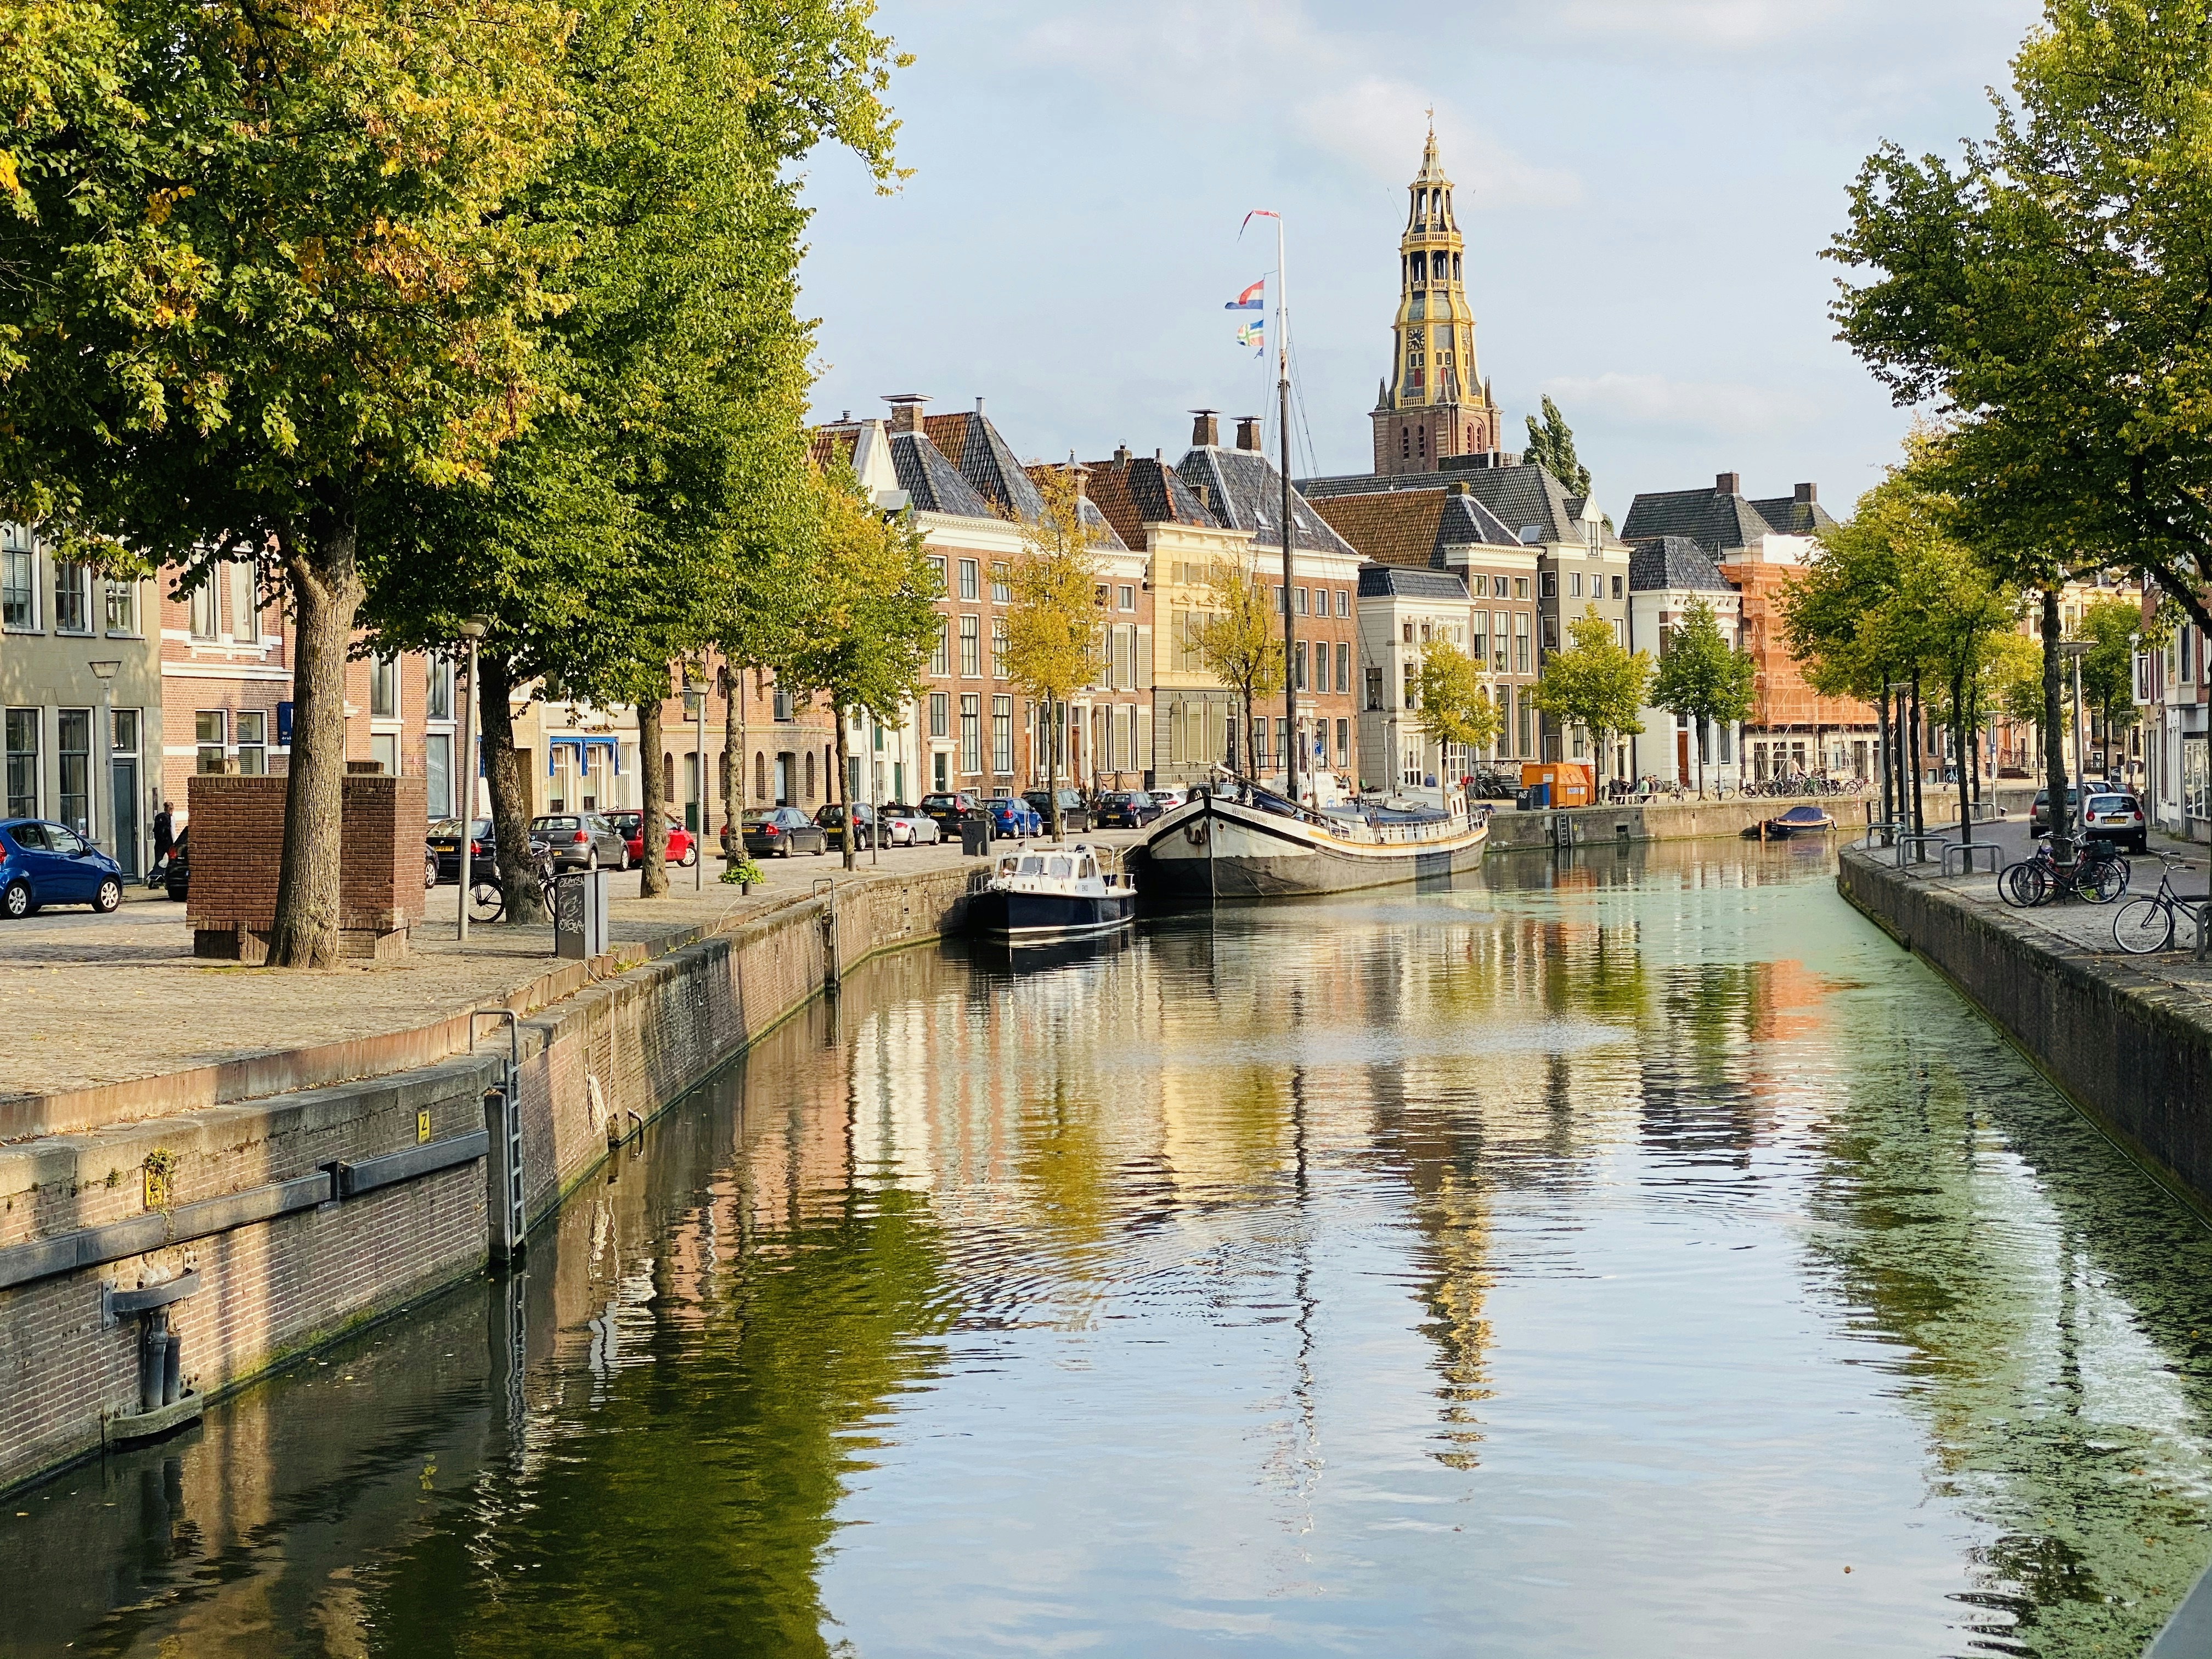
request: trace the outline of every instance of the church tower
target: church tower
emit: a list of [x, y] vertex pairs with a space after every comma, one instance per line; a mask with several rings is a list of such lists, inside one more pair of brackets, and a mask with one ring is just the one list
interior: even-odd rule
[[1487, 452], [1499, 447], [1500, 416], [1478, 374], [1473, 319], [1463, 277], [1464, 244], [1453, 205], [1453, 185], [1440, 167], [1431, 125], [1420, 170], [1409, 187], [1409, 211], [1401, 244], [1401, 299], [1394, 327], [1393, 365], [1373, 412], [1375, 472], [1389, 475], [1433, 471], [1447, 456]]

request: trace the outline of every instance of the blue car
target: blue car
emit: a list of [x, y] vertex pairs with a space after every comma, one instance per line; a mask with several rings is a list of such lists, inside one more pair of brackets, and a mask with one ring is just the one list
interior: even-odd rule
[[1043, 833], [1041, 816], [1025, 800], [1013, 796], [990, 799], [985, 804], [985, 810], [991, 821], [994, 836], [997, 838], [1034, 836]]
[[124, 894], [118, 863], [64, 825], [31, 818], [0, 823], [0, 915], [21, 920], [49, 905], [82, 903], [105, 914], [117, 909]]

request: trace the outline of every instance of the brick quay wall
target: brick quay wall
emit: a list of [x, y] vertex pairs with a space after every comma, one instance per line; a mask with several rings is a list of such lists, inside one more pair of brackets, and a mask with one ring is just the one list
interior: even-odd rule
[[[234, 1390], [344, 1334], [478, 1272], [485, 1264], [493, 1206], [483, 1094], [502, 1082], [510, 1044], [504, 1021], [486, 1018], [475, 1050], [379, 1077], [205, 1105], [189, 1084], [178, 1092], [183, 1109], [0, 1144], [0, 1492], [37, 1480], [100, 1449], [139, 1407], [140, 1316], [109, 1313], [111, 1293], [173, 1282], [198, 1287], [164, 1310], [187, 1383], [204, 1402]], [[533, 1227], [601, 1164], [614, 1145], [822, 991], [833, 973], [882, 951], [933, 939], [958, 926], [970, 871], [958, 866], [849, 880], [641, 962], [598, 958], [590, 981], [516, 1024], [523, 1206]]]
[[2212, 1219], [2212, 1004], [2125, 957], [2069, 942], [2024, 916], [1899, 872], [1885, 860], [1848, 850], [1841, 857], [1837, 884], [1844, 899], [1948, 979], [2085, 1114], [2164, 1185], [2202, 1214]]
[[[1733, 797], [1723, 801], [1672, 800], [1496, 813], [1491, 820], [1490, 851], [1502, 853], [1552, 848], [1738, 836], [1798, 805], [1820, 806], [1838, 820], [1838, 835], [1863, 834], [1870, 811], [1879, 813], [1878, 802], [1865, 797], [1827, 797], [1795, 799]], [[1955, 790], [1928, 791], [1923, 801], [1923, 820], [1930, 833], [1957, 823], [1958, 806]], [[1996, 790], [1988, 799], [2013, 814], [2025, 815], [2033, 801], [2034, 788]]]

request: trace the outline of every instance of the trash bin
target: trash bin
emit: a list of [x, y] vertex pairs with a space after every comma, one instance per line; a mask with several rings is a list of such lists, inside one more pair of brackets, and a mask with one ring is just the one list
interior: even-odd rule
[[989, 819], [976, 815], [960, 819], [961, 841], [963, 854], [971, 857], [988, 857], [992, 849], [992, 825]]
[[610, 873], [604, 870], [571, 872], [556, 878], [554, 888], [554, 921], [556, 957], [582, 959], [606, 953], [609, 948], [608, 908]]

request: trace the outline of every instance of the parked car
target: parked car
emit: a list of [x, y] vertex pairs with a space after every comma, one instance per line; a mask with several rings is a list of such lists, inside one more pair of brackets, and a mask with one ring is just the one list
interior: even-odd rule
[[[1063, 831], [1084, 831], [1093, 828], [1093, 817], [1088, 804], [1079, 791], [1071, 787], [1063, 787], [1059, 791]], [[1041, 820], [1049, 828], [1052, 793], [1045, 788], [1025, 792], [1024, 799], [1039, 815]]]
[[[2037, 792], [2031, 807], [2031, 834], [2039, 836], [2051, 832], [2052, 828], [2050, 810], [2049, 792], [2047, 787]], [[2065, 803], [2069, 820], [2077, 804], [2078, 787], [2070, 783], [2066, 789]], [[2087, 786], [2093, 794], [2111, 788], [2103, 780], [2087, 780]]]
[[[827, 842], [843, 850], [848, 804], [832, 803], [824, 805], [817, 811], [814, 821], [824, 832]], [[850, 803], [849, 809], [855, 827], [855, 850], [867, 850], [875, 844], [876, 822], [872, 807], [866, 802]]]
[[1192, 793], [1189, 789], [1180, 787], [1170, 787], [1164, 789], [1155, 789], [1150, 792], [1153, 799], [1162, 809], [1163, 812], [1172, 811], [1188, 803]]
[[185, 902], [189, 896], [189, 860], [186, 847], [189, 833], [188, 830], [178, 832], [170, 859], [162, 876], [165, 896], [173, 902]]
[[[689, 868], [698, 858], [697, 841], [678, 817], [669, 813], [664, 857], [669, 865]], [[641, 811], [629, 811], [607, 813], [606, 818], [624, 837], [629, 860], [633, 864], [642, 864], [645, 855], [643, 839], [644, 816]]]
[[119, 864], [65, 825], [36, 819], [15, 819], [0, 823], [0, 914], [11, 920], [23, 918], [48, 905], [84, 903], [102, 913], [113, 912], [122, 902], [123, 890]]
[[942, 841], [943, 836], [935, 820], [918, 807], [906, 804], [891, 804], [880, 808], [880, 817], [887, 846], [935, 844]]
[[1037, 811], [1021, 798], [1003, 796], [989, 799], [984, 804], [984, 808], [992, 823], [994, 837], [998, 838], [1032, 836], [1042, 834], [1042, 821]]
[[2138, 799], [2126, 793], [2092, 793], [2087, 799], [2084, 813], [2084, 832], [2088, 838], [2112, 840], [2140, 854], [2148, 852], [2147, 822]]
[[749, 809], [743, 816], [742, 829], [744, 848], [748, 856], [776, 856], [788, 858], [803, 850], [818, 855], [827, 852], [827, 834], [799, 808], [785, 806]]
[[971, 791], [957, 791], [927, 793], [921, 802], [921, 810], [936, 822], [943, 836], [949, 838], [958, 836], [958, 821], [981, 808], [981, 799]]
[[[439, 882], [459, 882], [462, 821], [455, 817], [433, 823], [426, 837], [426, 846], [436, 861]], [[495, 854], [492, 821], [486, 817], [473, 820], [466, 826], [471, 845], [471, 872], [489, 866]]]
[[1146, 791], [1112, 791], [1101, 797], [1094, 818], [1097, 828], [1118, 827], [1140, 829], [1162, 815], [1162, 811]]
[[541, 815], [532, 821], [531, 835], [549, 843], [556, 869], [596, 869], [605, 866], [619, 872], [631, 866], [627, 840], [605, 817], [597, 813]]

